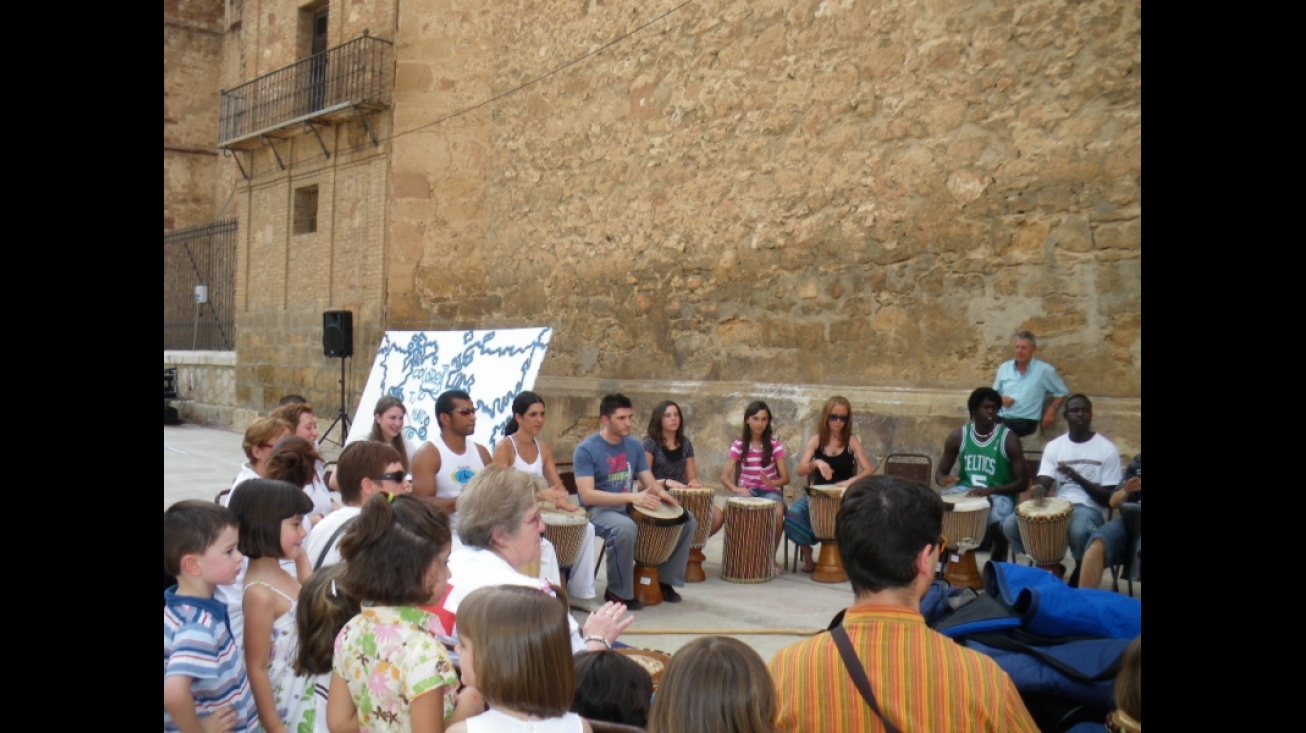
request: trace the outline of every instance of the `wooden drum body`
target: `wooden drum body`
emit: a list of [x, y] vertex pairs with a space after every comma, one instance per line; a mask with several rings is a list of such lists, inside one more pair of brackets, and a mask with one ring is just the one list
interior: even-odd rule
[[774, 559], [773, 539], [777, 520], [775, 502], [762, 498], [736, 496], [729, 499], [726, 504], [725, 541], [722, 564], [722, 579], [730, 582], [747, 583], [767, 582], [772, 579]]
[[630, 516], [638, 526], [634, 551], [635, 567], [635, 598], [647, 605], [655, 605], [663, 602], [658, 567], [670, 559], [681, 536], [684, 524], [689, 516], [681, 507], [665, 503], [655, 510], [649, 510], [630, 504], [627, 509]]
[[669, 489], [670, 494], [697, 520], [697, 528], [689, 556], [685, 573], [685, 582], [703, 582], [706, 578], [701, 565], [706, 557], [702, 551], [706, 543], [711, 528], [713, 499], [717, 491], [711, 488], [696, 488], [681, 487]]
[[989, 501], [980, 497], [969, 497], [963, 494], [952, 494], [941, 497], [945, 503], [945, 512], [943, 516], [943, 533], [948, 543], [944, 579], [951, 587], [983, 589], [983, 580], [978, 570], [974, 551], [980, 544], [987, 529], [987, 520], [990, 510]]
[[831, 485], [816, 485], [807, 487], [809, 512], [814, 536], [822, 543], [816, 570], [812, 577], [816, 582], [833, 583], [844, 582], [848, 579], [838, 552], [836, 536], [836, 521], [837, 513], [842, 501], [844, 488]]
[[588, 516], [584, 511], [571, 513], [551, 511], [541, 513], [545, 528], [544, 536], [555, 546], [559, 568], [571, 568], [579, 559], [588, 524]]
[[1040, 567], [1060, 576], [1064, 575], [1065, 569], [1062, 563], [1068, 547], [1068, 530], [1073, 508], [1069, 501], [1054, 496], [1040, 500], [1036, 499], [1023, 502], [1017, 506], [1015, 512], [1025, 553]]

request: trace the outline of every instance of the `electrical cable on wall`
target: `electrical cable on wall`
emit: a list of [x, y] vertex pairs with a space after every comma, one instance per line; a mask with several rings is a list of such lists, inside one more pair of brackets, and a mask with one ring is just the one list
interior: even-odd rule
[[[603, 52], [616, 45], [623, 42], [695, 2], [694, 0], [685, 1], [595, 49], [573, 59], [509, 90], [445, 116], [403, 131], [378, 139], [378, 143], [385, 142], [455, 119], [478, 109], [514, 95], [523, 90]], [[261, 172], [251, 170], [247, 183], [251, 183], [256, 178], [272, 173], [281, 173], [283, 169], [279, 167]], [[351, 147], [337, 150], [336, 154], [353, 152], [373, 147], [370, 142]], [[321, 153], [299, 160], [300, 164], [311, 162], [324, 157]], [[232, 193], [223, 205], [223, 211], [230, 202], [237, 188], [233, 187]]]

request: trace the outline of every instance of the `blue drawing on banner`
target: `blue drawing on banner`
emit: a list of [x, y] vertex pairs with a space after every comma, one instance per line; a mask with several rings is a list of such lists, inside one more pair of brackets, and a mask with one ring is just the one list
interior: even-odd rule
[[408, 423], [404, 429], [405, 437], [409, 439], [415, 439], [423, 442], [428, 439], [429, 427], [431, 420], [431, 416], [423, 409], [417, 408], [410, 413]]
[[[470, 393], [483, 426], [491, 428], [489, 437], [477, 429], [477, 439], [493, 448], [502, 435], [502, 429], [511, 417], [511, 402], [527, 385], [527, 379], [538, 372], [540, 360], [547, 351], [552, 329], [544, 328], [452, 332], [386, 332], [379, 347], [372, 377], [372, 394], [391, 395], [402, 400], [409, 411], [404, 432], [407, 439], [427, 440], [439, 430], [432, 407], [439, 395], [447, 390], [458, 389]], [[477, 394], [478, 383], [486, 394]]]

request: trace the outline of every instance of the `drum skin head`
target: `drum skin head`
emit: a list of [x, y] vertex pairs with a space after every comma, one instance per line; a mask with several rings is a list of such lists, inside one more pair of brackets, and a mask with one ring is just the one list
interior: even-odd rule
[[768, 499], [757, 497], [748, 497], [736, 496], [728, 499], [727, 504], [751, 508], [768, 507], [776, 503]]
[[1058, 497], [1045, 497], [1041, 502], [1037, 499], [1033, 499], [1023, 502], [1016, 507], [1016, 513], [1029, 519], [1056, 518], [1069, 514], [1073, 509], [1069, 501]]
[[963, 512], [984, 510], [987, 511], [990, 507], [988, 501], [981, 497], [972, 497], [961, 494], [954, 494], [941, 497], [946, 504], [952, 505], [954, 511]]
[[687, 516], [681, 507], [671, 504], [664, 503], [656, 510], [650, 510], [638, 507], [633, 504], [627, 506], [627, 512], [634, 521], [662, 525], [672, 525], [681, 524], [687, 521]]
[[833, 498], [842, 498], [846, 488], [833, 485], [812, 485], [805, 488], [809, 495], [818, 495]]
[[588, 523], [588, 516], [585, 512], [567, 513], [556, 511], [541, 511], [541, 520], [547, 525], [565, 526], [576, 525], [582, 525]]

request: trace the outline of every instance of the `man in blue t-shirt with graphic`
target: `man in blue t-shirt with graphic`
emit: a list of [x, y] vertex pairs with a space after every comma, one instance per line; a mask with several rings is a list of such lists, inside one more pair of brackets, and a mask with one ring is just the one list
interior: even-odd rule
[[[664, 503], [680, 506], [678, 502], [656, 482], [647, 463], [642, 444], [631, 436], [634, 405], [625, 395], [613, 393], [604, 397], [600, 404], [601, 430], [576, 446], [573, 461], [579, 499], [590, 511], [591, 521], [600, 535], [612, 546], [607, 559], [607, 600], [623, 603], [632, 611], [642, 609], [645, 604], [635, 598], [634, 555], [637, 526], [627, 513], [629, 504], [654, 511]], [[658, 567], [661, 593], [664, 600], [675, 603], [682, 599], [674, 587], [683, 587], [686, 564], [696, 530], [696, 520], [689, 514], [669, 560]], [[643, 490], [633, 491], [636, 480]]]

